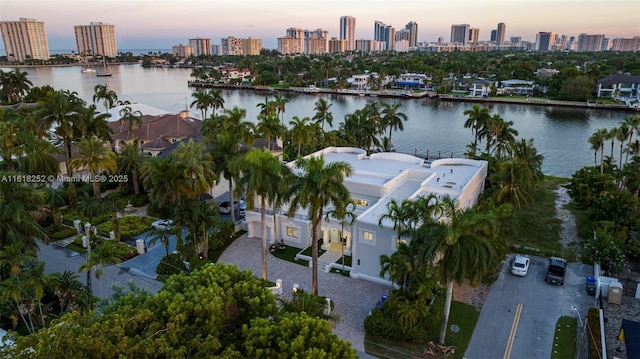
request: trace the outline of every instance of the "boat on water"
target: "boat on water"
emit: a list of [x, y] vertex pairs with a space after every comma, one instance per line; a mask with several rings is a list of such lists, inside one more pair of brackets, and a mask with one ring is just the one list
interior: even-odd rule
[[81, 73], [96, 73], [96, 70], [92, 68], [83, 68], [81, 71]]
[[106, 63], [105, 57], [103, 55], [103, 71], [101, 72], [97, 72], [96, 75], [98, 77], [107, 77], [112, 76], [112, 74], [109, 70]]

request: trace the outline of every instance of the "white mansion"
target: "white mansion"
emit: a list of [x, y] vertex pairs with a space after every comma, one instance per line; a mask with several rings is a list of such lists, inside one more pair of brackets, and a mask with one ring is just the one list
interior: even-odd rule
[[[488, 165], [486, 161], [452, 158], [434, 160], [430, 164], [422, 159], [411, 155], [396, 153], [377, 153], [368, 155], [364, 149], [341, 147], [329, 147], [307, 156], [323, 156], [327, 163], [342, 161], [349, 163], [355, 172], [343, 181], [351, 195], [351, 199], [357, 204], [355, 214], [357, 218], [351, 226], [345, 225], [334, 219], [328, 220], [323, 219], [319, 229], [323, 241], [322, 248], [328, 251], [320, 258], [320, 269], [327, 271], [332, 267], [337, 267], [335, 260], [343, 254], [352, 256], [350, 276], [383, 283], [389, 283], [387, 279], [379, 277], [380, 269], [379, 259], [381, 255], [390, 255], [395, 251], [400, 240], [391, 221], [386, 221], [379, 225], [379, 219], [387, 210], [387, 204], [393, 199], [399, 202], [405, 199], [413, 199], [433, 193], [442, 196], [448, 195], [456, 199], [461, 208], [467, 208], [476, 205], [479, 194], [483, 191]], [[287, 209], [286, 205], [277, 212], [274, 223], [273, 211], [269, 209], [267, 219], [267, 236], [269, 243], [275, 243], [274, 226], [277, 233], [278, 241], [282, 240], [287, 245], [303, 249], [311, 246], [311, 234], [312, 224], [307, 215], [307, 209], [299, 209], [293, 219], [286, 216]], [[260, 208], [247, 211], [246, 220], [249, 238], [261, 238]], [[323, 257], [333, 255], [330, 261], [323, 261]], [[295, 162], [289, 162], [289, 166], [295, 170]], [[324, 213], [333, 209], [328, 207]]]

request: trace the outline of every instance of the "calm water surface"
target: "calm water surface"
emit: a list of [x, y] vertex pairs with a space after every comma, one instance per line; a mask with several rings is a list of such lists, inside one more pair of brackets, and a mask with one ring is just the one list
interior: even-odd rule
[[[543, 171], [547, 174], [568, 177], [581, 167], [593, 164], [594, 155], [587, 140], [597, 129], [617, 127], [630, 112], [503, 104], [488, 104], [491, 113], [499, 113], [504, 119], [513, 121], [520, 138], [533, 138], [535, 146], [544, 157]], [[118, 94], [119, 99], [148, 105], [172, 112], [177, 112], [189, 107], [193, 99], [191, 95], [194, 90], [187, 87], [191, 69], [167, 69], [163, 68], [145, 69], [138, 65], [111, 66], [112, 77], [97, 77], [93, 74], [82, 74], [79, 67], [31, 68], [22, 69], [35, 86], [50, 85], [56, 89], [63, 89], [77, 92], [81, 98], [91, 103], [95, 85], [104, 83]], [[398, 99], [402, 104], [401, 110], [410, 118], [404, 125], [404, 131], [393, 134], [393, 142], [398, 152], [415, 153], [424, 156], [429, 149], [431, 157], [439, 152], [444, 156], [462, 156], [468, 144], [473, 140], [471, 129], [465, 129], [463, 125], [467, 117], [462, 112], [472, 107], [472, 103], [454, 102], [444, 102], [428, 99]], [[345, 115], [363, 107], [366, 103], [378, 100], [393, 101], [392, 99], [365, 98], [356, 96], [291, 94], [285, 110], [285, 125], [294, 116], [302, 117], [314, 115], [314, 104], [320, 96], [330, 101], [336, 129]], [[237, 106], [247, 109], [247, 120], [255, 120], [259, 111], [256, 105], [265, 101], [265, 94], [241, 90], [222, 90], [226, 108]], [[192, 115], [200, 118], [200, 112], [193, 108]]]

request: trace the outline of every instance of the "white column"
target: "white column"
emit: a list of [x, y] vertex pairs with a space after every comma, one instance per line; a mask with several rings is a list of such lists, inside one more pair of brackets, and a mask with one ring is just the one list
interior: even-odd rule
[[323, 236], [323, 240], [322, 249], [326, 250], [328, 248], [329, 242], [330, 237], [329, 239], [330, 234], [329, 229], [324, 229], [322, 230]]

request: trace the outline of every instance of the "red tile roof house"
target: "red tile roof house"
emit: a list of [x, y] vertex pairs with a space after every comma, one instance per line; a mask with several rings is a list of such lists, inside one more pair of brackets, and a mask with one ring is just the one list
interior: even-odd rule
[[129, 125], [128, 121], [113, 121], [108, 124], [114, 132], [112, 136], [113, 140], [113, 146], [116, 151], [126, 143], [136, 143], [144, 153], [152, 156], [156, 156], [163, 150], [173, 143], [186, 139], [199, 136], [202, 120], [189, 116], [189, 111], [184, 111], [178, 114], [169, 114], [154, 116], [144, 114], [141, 118], [142, 124], [138, 127], [134, 122], [132, 131], [129, 130]]

